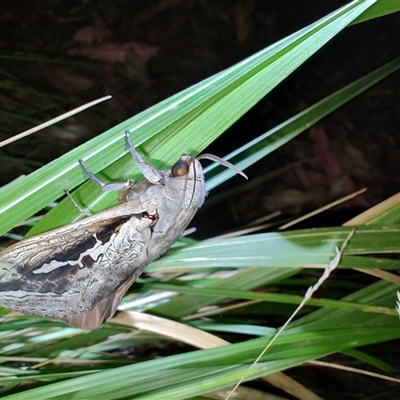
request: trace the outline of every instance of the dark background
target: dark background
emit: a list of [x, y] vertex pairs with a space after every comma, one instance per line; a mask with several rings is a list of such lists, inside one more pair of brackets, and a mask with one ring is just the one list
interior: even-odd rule
[[[84, 1], [57, 0], [49, 2], [3, 1], [0, 16], [0, 45], [2, 57], [0, 64], [0, 141], [100, 96], [111, 94], [113, 99], [46, 130], [0, 149], [0, 185], [30, 172], [81, 143], [171, 95], [233, 64], [324, 16], [347, 2], [343, 1], [288, 0], [276, 1], [250, 0], [210, 0], [130, 1], [126, 0]], [[248, 170], [249, 184], [237, 178], [210, 194], [210, 205], [206, 203], [194, 221], [198, 238], [207, 237], [240, 227], [276, 211], [282, 212], [275, 224], [306, 213], [365, 186], [369, 188], [367, 194], [295, 227], [307, 227], [337, 225], [399, 191], [400, 94], [400, 76], [397, 72], [330, 115], [291, 142]], [[308, 61], [217, 140], [207, 151], [222, 156], [261, 134], [347, 84], [392, 60], [400, 54], [399, 36], [400, 14], [394, 14], [348, 28]], [[390, 390], [391, 384], [354, 374], [326, 371], [313, 378], [316, 369], [300, 369], [296, 378], [329, 398], [341, 386], [340, 399], [359, 399], [366, 395], [379, 394], [378, 398], [397, 398]], [[234, 187], [247, 190], [225, 199], [223, 193]], [[381, 345], [380, 354], [392, 353], [389, 345]], [[263, 183], [251, 184], [261, 177]], [[212, 197], [223, 200], [213, 204]]]

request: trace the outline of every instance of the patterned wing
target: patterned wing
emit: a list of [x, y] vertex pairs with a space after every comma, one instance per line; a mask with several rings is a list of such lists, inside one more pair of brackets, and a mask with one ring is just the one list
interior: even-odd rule
[[150, 240], [152, 220], [137, 214], [100, 219], [97, 215], [56, 230], [27, 239], [8, 248], [0, 254], [0, 304], [9, 309], [31, 315], [54, 317], [79, 327], [90, 329], [96, 328], [115, 311], [120, 298], [128, 288], [127, 283], [131, 283], [143, 270], [147, 264], [147, 254], [146, 247]]

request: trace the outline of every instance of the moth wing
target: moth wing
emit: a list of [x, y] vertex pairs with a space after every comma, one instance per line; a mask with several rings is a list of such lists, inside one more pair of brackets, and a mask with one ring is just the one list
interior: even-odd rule
[[115, 291], [105, 298], [101, 300], [91, 309], [80, 314], [75, 315], [71, 317], [62, 319], [66, 324], [84, 329], [90, 329], [90, 330], [99, 328], [103, 322], [113, 316], [123, 296], [132, 284], [135, 279], [129, 279], [124, 283]]
[[[85, 313], [93, 309], [93, 316], [97, 312], [99, 316], [110, 316], [118, 304], [113, 304], [120, 298], [118, 289], [127, 279], [131, 282], [142, 272], [146, 265], [146, 245], [150, 239], [152, 220], [131, 212], [130, 215], [119, 215], [107, 218], [110, 213], [103, 212], [64, 227], [22, 241], [0, 253], [0, 304], [9, 309], [26, 314], [58, 318], [66, 321]], [[82, 325], [74, 324], [85, 328], [85, 321], [95, 319], [82, 317]], [[112, 301], [111, 305], [106, 303]]]

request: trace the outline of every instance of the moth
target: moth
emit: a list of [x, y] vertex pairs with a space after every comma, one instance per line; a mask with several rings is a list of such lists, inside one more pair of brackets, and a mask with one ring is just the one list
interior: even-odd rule
[[159, 170], [145, 162], [130, 142], [129, 131], [125, 135], [127, 147], [144, 177], [139, 183], [134, 181], [103, 183], [87, 169], [81, 160], [79, 161], [86, 175], [104, 190], [119, 190], [119, 204], [96, 214], [84, 218], [61, 228], [55, 229], [21, 241], [0, 252], [0, 305], [12, 310], [31, 315], [57, 318], [72, 326], [87, 329], [95, 329], [114, 314], [119, 303], [124, 294], [149, 263], [163, 255], [182, 234], [205, 199], [206, 193], [203, 171], [199, 160], [207, 158], [218, 162], [247, 177], [231, 164], [213, 155], [204, 154], [196, 158], [183, 154], [170, 170]]

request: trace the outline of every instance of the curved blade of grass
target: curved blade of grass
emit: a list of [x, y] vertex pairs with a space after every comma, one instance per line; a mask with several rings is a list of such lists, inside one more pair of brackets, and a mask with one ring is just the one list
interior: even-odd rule
[[[213, 289], [248, 290], [278, 281], [286, 278], [295, 274], [298, 270], [294, 268], [270, 268], [267, 273], [260, 268], [248, 268], [230, 277], [218, 281], [209, 286]], [[160, 305], [152, 308], [151, 312], [157, 314], [171, 317], [172, 318], [182, 318], [196, 312], [200, 309], [207, 306], [214, 305], [226, 298], [223, 294], [215, 294], [213, 295], [197, 293], [198, 294], [185, 294], [172, 299], [166, 304]]]
[[349, 221], [348, 221], [343, 225], [348, 226], [353, 226], [362, 224], [365, 225], [375, 225], [377, 224], [386, 225], [398, 223], [400, 222], [400, 193], [398, 193], [376, 205]]
[[[299, 267], [326, 267], [334, 254], [334, 248], [342, 243], [351, 229], [347, 228], [325, 228], [325, 229], [259, 234], [221, 240], [206, 241], [174, 251], [173, 249], [160, 259], [155, 261], [148, 267], [147, 271], [164, 271], [170, 269], [208, 268], [217, 266], [219, 268], [247, 268], [232, 277], [223, 279], [211, 285], [210, 289], [245, 290], [250, 290], [295, 274]], [[345, 251], [344, 259], [350, 258], [354, 267], [357, 260], [352, 259], [352, 255], [382, 252], [397, 253], [400, 236], [400, 230], [396, 227], [390, 229], [382, 227], [367, 228], [359, 227]], [[219, 295], [210, 295], [206, 293], [185, 294], [172, 299], [166, 304], [154, 307], [151, 311], [158, 314], [181, 318], [195, 312], [202, 307], [211, 306], [227, 298], [221, 290]], [[358, 259], [358, 268], [368, 268], [369, 259], [365, 257]], [[373, 267], [385, 265], [376, 262], [371, 262]], [[261, 268], [248, 268], [256, 266], [266, 268], [264, 275]], [[386, 264], [391, 264], [389, 259]]]
[[[291, 330], [300, 332], [323, 328], [329, 330], [341, 325], [347, 324], [352, 329], [356, 327], [370, 326], [371, 327], [380, 325], [380, 321], [389, 321], [387, 316], [380, 314], [360, 313], [354, 312], [350, 309], [344, 309], [340, 310], [327, 307], [320, 309], [309, 314], [290, 324], [289, 332]], [[381, 281], [357, 291], [347, 296], [343, 297], [344, 301], [354, 302], [394, 308], [394, 302], [396, 286], [397, 285]]]
[[[249, 291], [234, 289], [227, 289], [207, 287], [194, 287], [187, 285], [182, 285], [163, 283], [151, 283], [144, 285], [143, 290], [150, 290], [174, 292], [182, 294], [192, 294], [198, 297], [198, 295], [206, 296], [210, 298], [217, 295], [221, 299], [259, 300], [268, 303], [293, 304], [299, 305], [304, 296], [275, 293], [257, 293]], [[322, 298], [314, 299], [312, 298], [307, 301], [308, 306], [328, 307], [342, 309], [349, 309], [373, 313], [384, 313], [382, 314], [397, 316], [397, 311], [393, 308], [384, 307], [375, 305], [367, 305], [360, 303], [341, 300], [334, 300], [326, 298]]]
[[265, 356], [262, 363], [249, 370], [249, 365], [265, 346], [266, 340], [262, 338], [219, 348], [194, 352], [112, 369], [53, 384], [5, 397], [5, 399], [25, 399], [38, 398], [45, 399], [57, 397], [66, 398], [73, 394], [78, 398], [93, 399], [97, 397], [104, 399], [116, 399], [129, 396], [137, 398], [158, 398], [162, 392], [162, 399], [177, 399], [204, 393], [234, 384], [237, 380], [245, 375], [247, 380], [293, 366], [328, 354], [338, 350], [353, 347], [355, 337], [359, 346], [400, 337], [400, 332], [390, 329], [394, 324], [394, 318], [386, 317], [386, 323], [376, 327], [367, 327], [351, 330], [342, 323], [333, 330], [323, 330], [284, 335], [278, 339]]
[[[239, 375], [231, 373], [236, 369], [235, 364], [245, 364], [241, 369], [240, 379], [246, 372], [246, 380], [296, 365], [331, 353], [343, 349], [374, 343], [399, 337], [397, 317], [371, 315], [367, 320], [364, 313], [350, 311], [345, 319], [342, 311], [332, 310], [336, 317], [320, 315], [310, 321], [303, 320], [303, 324], [295, 323], [277, 341], [263, 359], [267, 364], [260, 364], [254, 369], [247, 371], [248, 366], [265, 346], [266, 338], [262, 338], [211, 350], [190, 353], [118, 368], [115, 368], [62, 382], [54, 383], [8, 397], [10, 399], [39, 398], [51, 398], [55, 396], [70, 396], [74, 394], [79, 398], [93, 398], [98, 395], [105, 399], [116, 399], [122, 396], [152, 396], [156, 399], [160, 389], [166, 395], [162, 398], [184, 398], [188, 395], [199, 394], [235, 383]], [[369, 295], [368, 302], [385, 305], [391, 302], [386, 289], [381, 289]], [[348, 329], [353, 320], [364, 323], [356, 328]], [[31, 376], [30, 380], [44, 380], [46, 373], [39, 376]], [[363, 292], [353, 298], [359, 297], [366, 299]], [[206, 372], [202, 367], [208, 367]], [[156, 376], [151, 372], [157, 371]], [[204, 386], [204, 379], [208, 384]]]
[[375, 4], [359, 17], [351, 24], [354, 24], [366, 21], [370, 19], [381, 17], [392, 13], [400, 11], [400, 2], [391, 0], [378, 0]]
[[[400, 57], [381, 67], [337, 91], [291, 118], [243, 146], [225, 156], [224, 159], [228, 160], [242, 170], [244, 170], [292, 139], [302, 132], [327, 115], [394, 72], [400, 68]], [[227, 169], [223, 169], [219, 165], [214, 163], [205, 169], [207, 180], [207, 189], [211, 190], [234, 175], [234, 171]], [[215, 172], [210, 172], [215, 169]]]
[[[334, 253], [334, 248], [342, 242], [352, 229], [348, 227], [338, 227], [282, 232], [265, 233], [225, 239], [203, 241], [193, 245], [170, 250], [166, 255], [155, 261], [147, 268], [147, 272], [181, 268], [234, 267], [244, 267], [253, 266], [273, 268], [280, 267], [290, 268], [303, 266], [314, 267], [322, 267], [328, 264]], [[379, 254], [399, 253], [398, 244], [400, 240], [400, 230], [397, 226], [389, 227], [375, 226], [371, 227], [358, 227], [355, 234], [344, 255]]]

